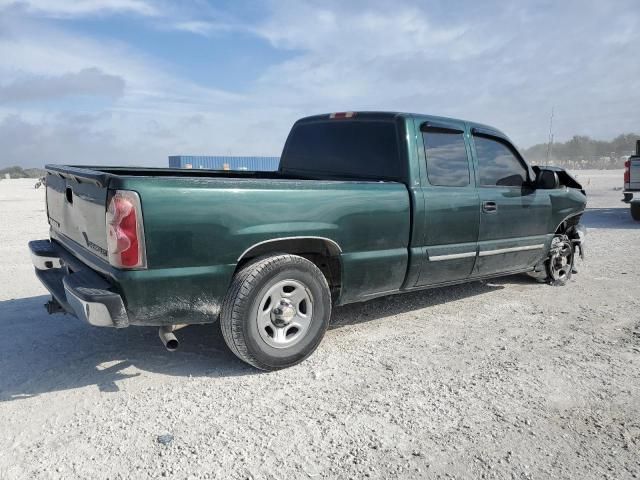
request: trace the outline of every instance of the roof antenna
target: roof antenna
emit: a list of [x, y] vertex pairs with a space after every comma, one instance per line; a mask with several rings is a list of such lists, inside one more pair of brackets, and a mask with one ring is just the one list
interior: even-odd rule
[[546, 164], [549, 165], [550, 159], [552, 154], [553, 142], [554, 138], [553, 131], [554, 105], [552, 108], [550, 118], [549, 135], [547, 151], [546, 156]]

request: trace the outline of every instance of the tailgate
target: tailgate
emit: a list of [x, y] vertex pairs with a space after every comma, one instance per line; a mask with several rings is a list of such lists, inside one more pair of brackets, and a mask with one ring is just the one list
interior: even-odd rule
[[640, 190], [640, 158], [634, 158], [632, 157], [629, 162], [630, 170], [630, 179], [629, 190]]
[[106, 205], [108, 189], [105, 183], [91, 181], [72, 175], [66, 175], [51, 171], [46, 180], [47, 212], [51, 229], [60, 234], [74, 241], [89, 251], [104, 259], [108, 259], [105, 219]]

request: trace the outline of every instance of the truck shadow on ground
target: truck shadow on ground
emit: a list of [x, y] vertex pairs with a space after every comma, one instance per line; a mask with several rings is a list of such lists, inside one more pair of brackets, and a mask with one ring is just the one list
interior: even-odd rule
[[630, 214], [628, 205], [623, 207], [607, 208], [587, 208], [582, 218], [582, 222], [589, 228], [631, 229], [640, 229], [640, 222], [634, 221]]
[[[43, 393], [61, 391], [94, 385], [102, 392], [119, 392], [118, 382], [141, 375], [145, 372], [174, 376], [211, 377], [224, 377], [259, 374], [260, 372], [238, 360], [225, 345], [218, 324], [193, 326], [179, 331], [180, 349], [175, 353], [166, 352], [158, 337], [157, 329], [132, 327], [120, 330], [92, 327], [69, 315], [48, 316], [43, 307], [48, 296], [0, 301], [0, 328], [4, 332], [0, 339], [0, 402], [29, 398]], [[529, 278], [509, 277], [495, 282], [478, 282], [419, 292], [414, 292], [376, 299], [335, 309], [330, 328], [356, 324], [490, 292], [504, 287], [501, 282], [532, 282]]]
[[5, 332], [0, 338], [0, 402], [33, 396], [47, 392], [58, 391], [94, 385], [103, 392], [119, 391], [118, 381], [141, 375], [141, 371], [177, 376], [196, 376], [224, 377], [254, 374], [258, 372], [240, 361], [228, 350], [219, 332], [218, 324], [194, 326], [179, 331], [180, 349], [173, 353], [167, 352], [159, 339], [157, 328], [144, 328], [132, 327], [120, 330], [92, 327], [70, 315], [48, 315], [43, 307], [48, 295], [0, 302], [0, 327]]
[[353, 325], [422, 309], [453, 301], [484, 294], [496, 290], [505, 288], [503, 283], [519, 283], [524, 282], [529, 284], [536, 282], [530, 277], [519, 275], [484, 281], [479, 281], [456, 285], [411, 292], [388, 296], [360, 303], [351, 304], [335, 308], [332, 316], [330, 329], [348, 325]]

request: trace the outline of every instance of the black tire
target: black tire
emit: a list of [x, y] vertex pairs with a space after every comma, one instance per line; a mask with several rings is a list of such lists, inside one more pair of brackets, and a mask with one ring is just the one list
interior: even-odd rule
[[632, 202], [630, 205], [630, 211], [632, 218], [636, 221], [640, 221], [640, 202]]
[[[220, 318], [221, 330], [226, 343], [233, 353], [245, 362], [259, 369], [271, 371], [289, 367], [302, 362], [314, 352], [327, 330], [331, 313], [331, 297], [329, 287], [323, 274], [317, 266], [303, 257], [287, 254], [281, 254], [260, 259], [246, 266], [235, 275], [223, 303]], [[311, 311], [309, 324], [303, 335], [294, 345], [275, 348], [264, 340], [264, 332], [259, 331], [257, 316], [263, 299], [274, 286], [290, 280], [304, 286], [305, 292], [310, 295], [313, 307]]]

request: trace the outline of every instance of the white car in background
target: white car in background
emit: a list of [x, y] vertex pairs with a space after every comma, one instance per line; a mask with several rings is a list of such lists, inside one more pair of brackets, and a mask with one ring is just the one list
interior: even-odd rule
[[[630, 204], [630, 212], [633, 219], [640, 222], [640, 140], [638, 140], [636, 144], [636, 154], [631, 156], [628, 160], [625, 161], [624, 178], [624, 196], [623, 201]], [[634, 193], [636, 197], [634, 200]]]

